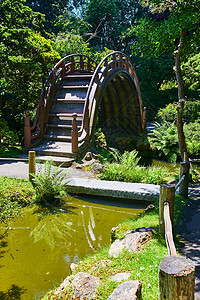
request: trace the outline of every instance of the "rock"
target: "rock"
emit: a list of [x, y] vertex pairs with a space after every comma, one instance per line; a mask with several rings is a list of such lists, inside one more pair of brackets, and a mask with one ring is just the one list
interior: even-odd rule
[[115, 275], [110, 277], [110, 281], [120, 282], [124, 280], [124, 281], [127, 280], [128, 280], [128, 279], [131, 275], [131, 273], [118, 273]]
[[115, 258], [119, 256], [123, 251], [123, 249], [126, 249], [131, 252], [135, 252], [141, 249], [141, 248], [145, 243], [151, 239], [153, 235], [152, 233], [154, 229], [153, 227], [149, 228], [145, 227], [141, 228], [139, 228], [133, 231], [127, 231], [124, 239], [118, 239], [114, 241], [111, 245], [108, 255]]
[[94, 162], [92, 171], [96, 174], [98, 174], [104, 172], [106, 169], [107, 168], [103, 165], [99, 163], [95, 163]]
[[135, 281], [128, 281], [124, 282], [117, 287], [113, 292], [108, 299], [109, 300], [140, 300], [141, 298], [141, 290], [142, 286], [141, 281], [137, 280]]
[[65, 288], [71, 284], [71, 280], [69, 280], [73, 278], [70, 276], [66, 277], [65, 279], [61, 284], [56, 290], [54, 294], [57, 295], [62, 293], [65, 289]]
[[145, 227], [137, 229], [136, 230], [126, 235], [124, 240], [124, 244], [126, 249], [131, 252], [135, 252], [141, 249], [141, 247], [151, 239], [153, 235], [152, 234], [154, 228], [148, 228]]
[[97, 277], [95, 277], [87, 273], [80, 272], [76, 274], [72, 283], [74, 290], [74, 296], [75, 300], [77, 298], [81, 300], [84, 299], [96, 299], [95, 292], [96, 294], [96, 289], [100, 284], [101, 282], [99, 278]]
[[74, 272], [78, 266], [77, 264], [71, 263], [70, 268], [71, 272]]
[[91, 152], [87, 152], [84, 158], [84, 160], [85, 160], [89, 161], [93, 159], [92, 153]]
[[124, 239], [118, 239], [114, 241], [111, 245], [108, 255], [111, 257], [117, 258], [122, 252], [125, 247], [124, 243]]
[[101, 268], [104, 269], [112, 264], [112, 261], [110, 260], [101, 260], [99, 261], [93, 265], [91, 269], [90, 268], [90, 272], [91, 272], [101, 269]]

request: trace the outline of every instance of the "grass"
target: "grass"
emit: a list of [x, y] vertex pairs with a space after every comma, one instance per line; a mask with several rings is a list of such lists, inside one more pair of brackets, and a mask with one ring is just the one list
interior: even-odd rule
[[[78, 266], [72, 275], [72, 279], [77, 272], [86, 272], [101, 279], [101, 283], [97, 291], [96, 299], [101, 300], [107, 300], [113, 291], [120, 283], [113, 282], [109, 280], [110, 276], [120, 272], [127, 272], [131, 273], [130, 280], [141, 280], [142, 284], [142, 300], [159, 299], [158, 276], [158, 268], [161, 261], [164, 257], [168, 255], [164, 238], [160, 236], [158, 227], [159, 223], [159, 215], [158, 202], [155, 205], [155, 210], [135, 219], [128, 219], [117, 227], [116, 238], [123, 238], [126, 231], [128, 230], [132, 230], [143, 227], [155, 227], [155, 231], [152, 240], [145, 245], [142, 250], [134, 253], [131, 253], [125, 250], [121, 255], [116, 258], [112, 258], [108, 257], [109, 246], [106, 247], [100, 250], [95, 254], [86, 258], [78, 264]], [[44, 296], [43, 300], [73, 299], [73, 290], [71, 286], [68, 286], [62, 294], [56, 296], [52, 290]], [[187, 202], [187, 200], [179, 196], [176, 196], [175, 203], [175, 210], [174, 214], [175, 218], [174, 220], [175, 226], [179, 224], [183, 209]], [[99, 265], [99, 267], [94, 269], [92, 268], [94, 264], [101, 260], [109, 260], [112, 262], [106, 266]], [[175, 239], [177, 244], [179, 239]]]
[[0, 222], [2, 222], [6, 223], [8, 219], [13, 218], [18, 215], [19, 215], [22, 208], [23, 207], [30, 204], [33, 200], [35, 196], [35, 192], [31, 183], [27, 180], [14, 178], [0, 177]]

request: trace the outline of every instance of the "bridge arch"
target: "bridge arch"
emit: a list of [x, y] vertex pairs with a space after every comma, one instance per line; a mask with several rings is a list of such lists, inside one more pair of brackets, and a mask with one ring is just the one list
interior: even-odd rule
[[78, 120], [78, 141], [74, 141], [77, 145], [75, 148], [74, 155], [87, 151], [93, 141], [99, 109], [101, 110], [101, 125], [105, 134], [124, 134], [134, 136], [138, 135], [142, 131], [144, 124], [141, 95], [137, 77], [134, 69], [130, 61], [126, 55], [121, 52], [117, 51], [109, 54], [98, 64], [87, 56], [79, 54], [74, 54], [66, 57], [59, 61], [49, 74], [42, 90], [34, 124], [30, 131], [25, 125], [25, 144], [26, 148], [36, 147], [41, 143], [45, 146], [45, 141], [47, 148], [46, 153], [52, 152], [54, 148], [59, 149], [61, 142], [66, 144], [68, 148], [68, 152], [62, 153], [61, 156], [67, 156], [71, 150], [71, 143], [72, 143], [70, 126], [73, 113], [77, 114], [76, 120]]

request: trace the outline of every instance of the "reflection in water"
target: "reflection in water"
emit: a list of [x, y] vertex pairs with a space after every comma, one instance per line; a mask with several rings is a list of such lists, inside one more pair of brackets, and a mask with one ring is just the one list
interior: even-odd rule
[[[23, 218], [19, 218], [8, 225], [13, 229], [8, 231], [6, 235], [3, 235], [5, 228], [0, 228], [0, 278], [1, 282], [0, 295], [0, 299], [20, 299], [24, 300], [28, 299], [41, 298], [42, 294], [51, 289], [69, 274], [69, 267], [72, 262], [77, 263], [80, 259], [106, 244], [110, 243], [110, 232], [111, 228], [127, 218], [134, 217], [144, 209], [144, 205], [136, 205], [129, 202], [116, 202], [99, 199], [84, 198], [83, 200], [76, 198], [68, 197], [62, 206], [53, 208], [46, 207], [28, 208], [24, 209], [24, 214]], [[13, 290], [18, 292], [19, 298], [6, 298], [9, 292], [11, 296]]]

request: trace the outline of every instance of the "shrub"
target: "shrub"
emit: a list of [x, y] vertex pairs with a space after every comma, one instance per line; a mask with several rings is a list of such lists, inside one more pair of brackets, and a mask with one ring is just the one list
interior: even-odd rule
[[192, 155], [196, 155], [200, 154], [200, 122], [196, 121], [197, 122], [186, 124], [184, 126], [184, 131], [186, 139], [186, 143], [188, 152]]
[[43, 169], [41, 165], [41, 167], [39, 172], [35, 175], [33, 175], [33, 184], [35, 188], [36, 194], [36, 201], [40, 202], [41, 203], [45, 203], [46, 205], [51, 204], [53, 204], [60, 201], [66, 194], [66, 184], [68, 183], [62, 183], [65, 177], [66, 177], [66, 173], [58, 167], [55, 167], [53, 161], [50, 159], [45, 162], [44, 167]]
[[[183, 118], [184, 122], [188, 123], [189, 122], [194, 122], [199, 118], [200, 114], [200, 102], [199, 100], [191, 101], [193, 100], [189, 100], [185, 102], [185, 104], [183, 114]], [[159, 110], [156, 116], [156, 120], [157, 120], [160, 122], [168, 122], [173, 123], [176, 119], [177, 112], [176, 109], [177, 105], [175, 102], [169, 104], [164, 108], [159, 109]]]

